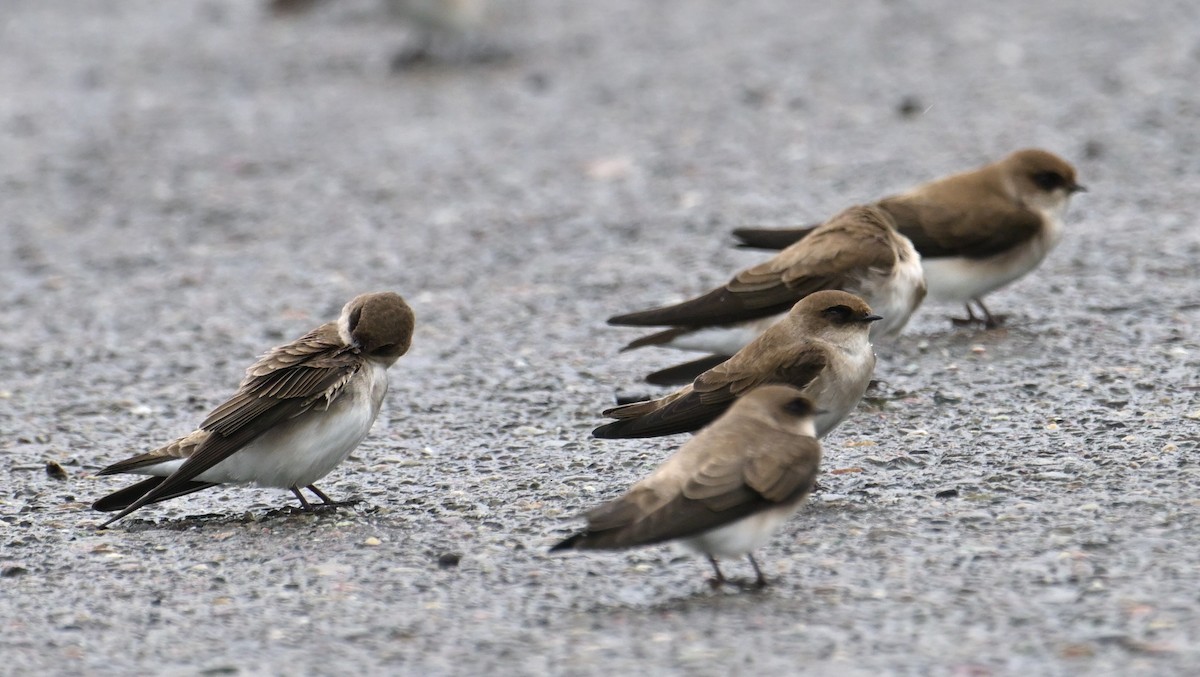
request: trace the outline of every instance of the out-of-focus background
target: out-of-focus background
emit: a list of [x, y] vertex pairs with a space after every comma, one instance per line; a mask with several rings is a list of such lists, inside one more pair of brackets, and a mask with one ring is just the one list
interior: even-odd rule
[[[870, 0], [858, 3], [695, 0], [576, 2], [498, 0], [479, 24], [436, 30], [377, 0], [334, 0], [283, 16], [249, 0], [5, 1], [0, 7], [0, 554], [0, 670], [23, 674], [495, 673], [500, 674], [1192, 674], [1200, 664], [1200, 480], [1196, 458], [1200, 425], [1200, 225], [1200, 6], [1194, 2]], [[731, 227], [816, 222], [843, 208], [1034, 145], [1072, 160], [1091, 191], [1074, 199], [1064, 240], [1036, 272], [988, 300], [1011, 324], [995, 332], [954, 331], [945, 319], [959, 308], [926, 305], [899, 340], [878, 346], [880, 388], [827, 440], [822, 490], [759, 555], [775, 586], [763, 594], [709, 593], [706, 563], [668, 549], [548, 557], [544, 549], [580, 522], [574, 516], [646, 474], [683, 439], [596, 441], [587, 435], [614, 394], [680, 355], [615, 351], [637, 331], [605, 327], [606, 316], [699, 293], [766, 255], [731, 249]], [[124, 480], [92, 477], [99, 467], [187, 432], [230, 392], [255, 355], [332, 317], [353, 294], [378, 288], [402, 292], [419, 316], [413, 350], [392, 369], [393, 388], [373, 434], [321, 487], [364, 503], [333, 516], [289, 515], [286, 491], [229, 488], [154, 505], [106, 533], [86, 505]]]

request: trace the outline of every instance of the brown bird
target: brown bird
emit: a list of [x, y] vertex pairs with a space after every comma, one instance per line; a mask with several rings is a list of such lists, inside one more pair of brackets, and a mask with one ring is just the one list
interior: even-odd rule
[[[968, 318], [955, 320], [956, 324], [980, 323], [989, 328], [998, 326], [1004, 318], [992, 314], [982, 302], [984, 296], [1022, 277], [1037, 267], [1061, 239], [1064, 215], [1072, 194], [1087, 190], [1077, 182], [1075, 169], [1064, 160], [1044, 150], [1030, 149], [1018, 151], [993, 164], [926, 183], [907, 192], [880, 200], [876, 205], [892, 217], [900, 234], [908, 238], [921, 256], [929, 296], [931, 300], [964, 303]], [[747, 246], [775, 249], [785, 247], [817, 231], [813, 227], [780, 230], [745, 228], [733, 232]], [[982, 312], [976, 316], [972, 303]]]
[[236, 394], [209, 414], [196, 431], [161, 448], [112, 464], [97, 474], [149, 474], [149, 478], [97, 500], [92, 507], [99, 511], [121, 511], [102, 524], [101, 529], [143, 506], [225, 483], [249, 483], [292, 490], [305, 509], [312, 508], [299, 490], [306, 487], [326, 504], [334, 503], [313, 484], [342, 462], [364, 440], [377, 416], [388, 387], [387, 368], [409, 349], [415, 320], [412, 311], [397, 293], [384, 292], [359, 295], [344, 306], [339, 320], [322, 325], [289, 344], [273, 348], [249, 368]]
[[552, 547], [551, 552], [572, 549], [616, 549], [674, 541], [708, 556], [715, 572], [714, 587], [726, 582], [716, 558], [746, 555], [754, 569], [758, 588], [768, 584], [753, 554], [796, 511], [815, 483], [821, 458], [821, 447], [815, 436], [813, 405], [796, 387], [774, 385], [755, 388], [737, 400], [728, 411], [684, 445], [649, 476], [636, 484], [624, 495], [586, 513], [587, 528]]
[[880, 319], [861, 298], [843, 291], [825, 290], [807, 296], [795, 304], [786, 316], [723, 363], [701, 374], [690, 384], [660, 399], [623, 405], [602, 413], [617, 420], [594, 429], [593, 436], [600, 438], [652, 437], [694, 431], [708, 424], [727, 409], [736, 398], [758, 386], [774, 383], [796, 386], [823, 412], [816, 417], [817, 437], [823, 436], [845, 418], [862, 397], [873, 373], [875, 358], [869, 339], [869, 325]]
[[919, 257], [909, 240], [896, 232], [890, 215], [873, 206], [856, 206], [843, 211], [768, 261], [737, 273], [728, 283], [703, 295], [678, 304], [612, 317], [608, 324], [639, 326], [672, 326], [668, 329], [633, 341], [623, 351], [650, 345], [709, 352], [714, 355], [648, 375], [646, 381], [658, 385], [678, 385], [692, 381], [696, 376], [727, 359], [768, 328], [802, 298], [819, 290], [838, 289], [862, 296], [883, 319], [871, 326], [871, 339], [898, 335], [925, 295], [925, 283]]

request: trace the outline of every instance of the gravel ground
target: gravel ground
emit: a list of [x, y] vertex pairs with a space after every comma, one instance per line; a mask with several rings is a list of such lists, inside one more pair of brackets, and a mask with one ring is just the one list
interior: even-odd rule
[[[6, 0], [0, 11], [0, 430], [7, 489], [0, 495], [0, 649], [6, 674], [342, 674], [351, 673], [493, 674], [1176, 675], [1200, 671], [1200, 282], [1200, 86], [1200, 6], [1196, 2], [871, 0], [861, 3], [695, 0], [504, 3], [485, 41], [512, 54], [503, 62], [442, 64], [391, 74], [388, 60], [412, 36], [370, 0], [345, 0], [287, 20], [269, 18], [257, 2], [227, 0]], [[681, 355], [615, 351], [636, 331], [604, 327], [606, 316], [702, 291], [764, 255], [730, 248], [729, 228], [816, 221], [844, 207], [1029, 146], [1042, 146], [1074, 161], [1091, 192], [1075, 198], [1065, 240], [1036, 273], [989, 299], [1012, 323], [993, 333], [950, 329], [951, 307], [926, 306], [898, 342], [878, 346], [880, 388], [826, 443], [824, 487], [760, 555], [776, 585], [762, 594], [709, 592], [705, 562], [667, 548], [549, 557], [545, 548], [577, 525], [577, 512], [619, 492], [676, 448], [681, 439], [596, 441], [587, 434], [615, 393]], [[216, 489], [149, 508], [103, 533], [87, 504], [124, 480], [93, 477], [100, 467], [191, 430], [260, 352], [332, 317], [356, 292], [399, 290], [419, 315], [413, 350], [392, 369], [393, 387], [372, 436], [321, 486], [360, 505], [333, 515], [292, 514], [286, 491]]]

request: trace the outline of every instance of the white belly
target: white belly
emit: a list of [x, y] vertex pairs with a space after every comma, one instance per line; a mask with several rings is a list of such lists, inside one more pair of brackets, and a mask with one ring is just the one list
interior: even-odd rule
[[746, 517], [727, 525], [706, 532], [698, 536], [679, 540], [680, 545], [690, 550], [711, 555], [715, 557], [734, 557], [749, 553], [766, 543], [783, 523], [799, 509], [800, 501], [792, 505], [771, 508]]
[[867, 301], [875, 314], [883, 318], [872, 325], [870, 335], [872, 339], [876, 339], [898, 335], [904, 327], [924, 296], [925, 292], [925, 274], [920, 261], [914, 252], [911, 259], [894, 267], [889, 276], [864, 283], [862, 290], [847, 290], [860, 295]]
[[[386, 368], [373, 362], [367, 362], [365, 378], [356, 378], [326, 410], [319, 404], [302, 415], [278, 425], [195, 478], [199, 481], [221, 483], [252, 483], [262, 486], [283, 488], [302, 487], [317, 481], [346, 459], [370, 431], [387, 390]], [[180, 459], [142, 468], [138, 473], [161, 476], [171, 475], [184, 461]]]
[[818, 378], [804, 389], [804, 394], [827, 413], [815, 417], [816, 437], [823, 437], [844, 420], [858, 404], [872, 379], [875, 363], [875, 356], [870, 344], [864, 336], [862, 344], [843, 351], [839, 350], [840, 358], [830, 364]]

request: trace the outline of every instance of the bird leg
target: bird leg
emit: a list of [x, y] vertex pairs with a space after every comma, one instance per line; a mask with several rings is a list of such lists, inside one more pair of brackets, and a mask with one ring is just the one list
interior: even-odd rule
[[709, 579], [710, 586], [715, 589], [722, 587], [727, 581], [727, 580], [720, 569], [717, 560], [712, 555], [708, 555], [708, 558], [714, 570], [715, 574], [714, 578]]
[[290, 488], [301, 504], [301, 510], [307, 512], [311, 512], [313, 509], [312, 505], [308, 502], [297, 487], [294, 486]]
[[993, 315], [984, 304], [981, 299], [975, 299], [974, 301], [982, 311], [984, 315], [984, 325], [986, 329], [995, 329], [1002, 325], [1006, 320], [1006, 316], [1000, 315]]
[[754, 584], [755, 588], [762, 589], [768, 586], [768, 582], [755, 559], [751, 553], [747, 553], [747, 557], [755, 572], [756, 576]]
[[[993, 315], [983, 303], [981, 299], [973, 299], [964, 305], [968, 316], [965, 318], [951, 318], [952, 323], [956, 326], [961, 326], [980, 325], [986, 329], [995, 329], [1002, 325], [1006, 318], [1002, 315]], [[971, 304], [973, 303], [978, 306], [982, 313], [982, 316], [976, 315]]]
[[332, 504], [334, 503], [325, 493], [320, 490], [313, 484], [310, 484], [305, 487], [320, 499], [326, 504]]

